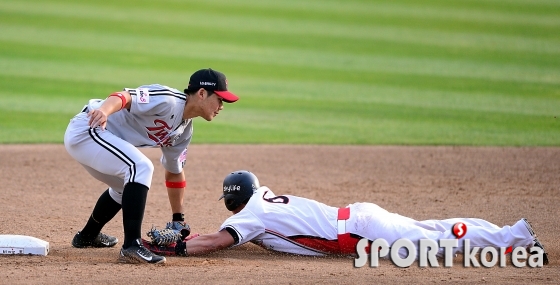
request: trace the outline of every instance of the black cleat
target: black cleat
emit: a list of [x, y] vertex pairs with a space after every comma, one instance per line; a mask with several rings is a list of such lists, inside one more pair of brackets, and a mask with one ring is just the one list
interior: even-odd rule
[[162, 264], [166, 262], [166, 258], [162, 256], [153, 253], [145, 247], [138, 238], [133, 245], [127, 248], [121, 248], [119, 258], [119, 262], [124, 263], [143, 263], [158, 264]]
[[542, 249], [543, 255], [543, 265], [548, 265], [549, 263], [548, 257], [543, 245], [542, 244], [538, 239], [531, 225], [526, 218], [521, 219], [524, 221], [528, 231], [533, 237], [533, 241], [532, 245], [527, 248], [530, 254], [535, 254], [538, 252], [529, 250], [533, 247], [537, 247], [541, 249]]
[[[543, 265], [548, 265], [549, 263], [548, 257], [543, 245], [542, 244], [536, 237], [533, 241], [532, 247], [537, 247], [541, 249], [542, 249], [543, 255]], [[539, 252], [535, 251], [532, 251], [529, 253], [533, 254], [537, 254]], [[530, 247], [529, 250], [530, 252]]]
[[99, 248], [114, 247], [118, 242], [118, 238], [101, 233], [99, 233], [94, 239], [87, 239], [82, 236], [80, 231], [74, 237], [72, 241], [72, 246], [78, 248], [86, 248], [88, 247]]

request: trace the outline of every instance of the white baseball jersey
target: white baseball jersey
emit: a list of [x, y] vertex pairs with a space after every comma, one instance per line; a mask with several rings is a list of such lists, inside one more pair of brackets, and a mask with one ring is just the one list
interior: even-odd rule
[[124, 88], [131, 96], [130, 110], [124, 109], [109, 115], [105, 131], [98, 127], [94, 129], [89, 128], [87, 113], [91, 110], [99, 108], [105, 100], [93, 99], [71, 121], [66, 131], [64, 140], [66, 148], [70, 155], [80, 162], [93, 177], [109, 185], [111, 196], [120, 204], [123, 187], [127, 182], [136, 182], [150, 187], [153, 173], [153, 164], [136, 148], [147, 147], [160, 147], [162, 152], [161, 162], [165, 169], [172, 173], [180, 173], [185, 166], [187, 149], [193, 133], [192, 119], [183, 120], [183, 112], [187, 98], [185, 94], [173, 88], [157, 84], [141, 86], [137, 88]]
[[[338, 209], [313, 200], [290, 195], [277, 196], [267, 187], [263, 186], [256, 191], [243, 210], [225, 220], [220, 229], [229, 228], [233, 229], [238, 237], [237, 245], [250, 241], [271, 250], [308, 255], [322, 255], [326, 254], [319, 245], [324, 241], [337, 241], [337, 217]], [[309, 245], [308, 241], [312, 242], [316, 240], [317, 246]], [[306, 242], [301, 242], [302, 238]]]
[[[496, 246], [494, 247], [525, 246], [532, 244], [533, 238], [522, 219], [512, 226], [500, 227], [484, 220], [475, 218], [457, 218], [442, 220], [432, 220], [418, 221], [386, 210], [373, 203], [355, 203], [348, 205], [350, 215], [342, 220], [343, 229], [338, 229], [338, 209], [313, 200], [290, 195], [276, 196], [269, 188], [262, 186], [255, 192], [243, 210], [225, 220], [220, 229], [229, 231], [236, 241], [234, 247], [250, 241], [267, 249], [283, 252], [306, 255], [347, 254], [355, 253], [356, 244], [362, 237], [372, 241], [381, 237], [391, 244], [402, 238], [410, 239], [419, 249], [419, 239], [431, 239], [437, 241], [441, 239], [454, 239], [452, 228], [455, 223], [462, 222], [468, 227], [465, 237], [470, 239], [472, 247]], [[409, 253], [403, 247], [398, 254], [404, 259]], [[454, 253], [463, 253], [463, 244], [459, 242], [459, 247], [454, 249]], [[443, 257], [443, 248], [437, 254]], [[350, 253], [347, 248], [354, 249]]]

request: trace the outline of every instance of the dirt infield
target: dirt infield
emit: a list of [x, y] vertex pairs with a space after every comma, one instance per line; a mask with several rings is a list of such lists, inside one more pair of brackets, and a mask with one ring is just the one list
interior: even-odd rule
[[[207, 233], [215, 231], [229, 214], [219, 199], [222, 178], [232, 170], [249, 169], [259, 176], [262, 185], [268, 186], [277, 194], [293, 194], [315, 199], [339, 207], [358, 201], [374, 202], [388, 210], [420, 220], [459, 217], [479, 217], [501, 225], [512, 224], [524, 216], [529, 219], [547, 250], [551, 263], [543, 268], [516, 268], [510, 263], [504, 268], [463, 268], [461, 259], [456, 259], [452, 268], [420, 268], [415, 264], [408, 268], [395, 267], [390, 261], [382, 261], [379, 268], [353, 268], [353, 258], [341, 257], [314, 258], [271, 253], [251, 244], [203, 257], [171, 257], [163, 266], [118, 264], [117, 259], [120, 246], [109, 249], [74, 249], [70, 244], [72, 237], [85, 223], [98, 197], [105, 189], [104, 185], [90, 177], [78, 163], [72, 160], [61, 145], [0, 145], [0, 234], [17, 234], [34, 236], [49, 241], [51, 250], [47, 257], [0, 255], [0, 284], [306, 284], [310, 283], [353, 284], [391, 283], [398, 284], [453, 282], [457, 283], [532, 284], [544, 283], [557, 284], [560, 279], [560, 245], [558, 241], [560, 218], [560, 148], [482, 148], [460, 147], [322, 146], [248, 145], [194, 145], [189, 148], [186, 170], [187, 181], [186, 216], [194, 232]], [[171, 216], [157, 149], [146, 149], [145, 153], [152, 159], [156, 168], [153, 185], [149, 193], [143, 227], [144, 234], [152, 225], [164, 226]], [[104, 232], [123, 239], [121, 214], [105, 227]]]

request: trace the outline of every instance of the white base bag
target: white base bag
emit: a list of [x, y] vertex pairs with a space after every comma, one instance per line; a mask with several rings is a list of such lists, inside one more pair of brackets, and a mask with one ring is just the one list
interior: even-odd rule
[[0, 254], [15, 255], [39, 255], [46, 256], [49, 251], [49, 242], [33, 237], [29, 236], [19, 235], [0, 235]]

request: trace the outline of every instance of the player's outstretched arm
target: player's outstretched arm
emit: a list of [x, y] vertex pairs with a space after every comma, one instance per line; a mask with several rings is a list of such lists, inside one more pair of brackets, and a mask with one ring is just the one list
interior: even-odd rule
[[187, 256], [192, 255], [199, 255], [208, 253], [224, 249], [233, 245], [235, 240], [227, 230], [222, 230], [212, 234], [201, 235], [195, 238], [190, 239], [186, 242], [186, 246]]

